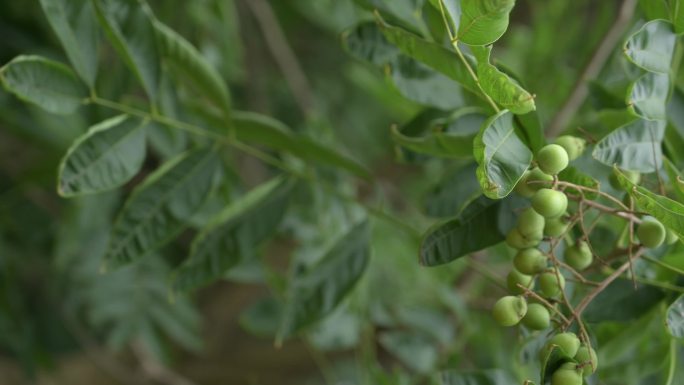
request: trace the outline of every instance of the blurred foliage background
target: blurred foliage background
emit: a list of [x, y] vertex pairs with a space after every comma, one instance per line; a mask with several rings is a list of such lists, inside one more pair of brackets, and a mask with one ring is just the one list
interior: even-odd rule
[[[168, 299], [167, 273], [187, 252], [189, 237], [183, 236], [152, 258], [109, 274], [100, 274], [101, 259], [114, 212], [121, 204], [121, 191], [67, 201], [55, 193], [57, 163], [70, 144], [91, 123], [107, 116], [101, 109], [90, 108], [69, 116], [51, 115], [0, 92], [0, 384], [284, 384], [397, 384], [430, 383], [430, 374], [438, 368], [493, 369], [503, 385], [527, 371], [513, 357], [534, 354], [511, 342], [528, 337], [494, 326], [487, 310], [503, 290], [493, 282], [506, 273], [507, 250], [491, 253], [485, 270], [477, 258], [435, 268], [420, 268], [416, 255], [418, 240], [392, 221], [373, 219], [372, 261], [359, 286], [336, 312], [300, 338], [274, 349], [273, 336], [280, 306], [264, 283], [279, 286], [288, 260], [311, 261], [359, 216], [358, 208], [317, 187], [296, 202], [296, 214], [288, 217], [280, 236], [263, 250], [264, 265], [242, 265], [223, 280], [189, 298]], [[341, 189], [361, 192], [358, 199], [379, 204], [404, 221], [424, 230], [436, 220], [425, 214], [426, 203], [463, 162], [432, 160], [421, 165], [397, 161], [397, 152], [390, 138], [390, 127], [408, 122], [427, 106], [440, 108], [458, 98], [438, 84], [400, 78], [394, 68], [374, 66], [350, 56], [341, 40], [345, 30], [373, 19], [373, 6], [393, 15], [409, 29], [443, 34], [440, 17], [427, 0], [284, 0], [271, 2], [244, 0], [149, 1], [160, 19], [191, 41], [228, 81], [236, 108], [272, 115], [298, 131], [354, 157], [370, 168], [379, 190], [347, 180], [336, 180]], [[511, 68], [535, 95], [542, 122], [547, 122], [566, 98], [597, 43], [615, 19], [619, 1], [519, 0], [512, 14], [511, 26], [493, 52], [495, 60]], [[0, 5], [0, 64], [20, 54], [37, 54], [67, 62], [37, 0], [3, 0]], [[265, 179], [269, 169], [251, 156], [227, 153], [236, 166], [220, 194], [224, 198], [235, 196]], [[100, 52], [103, 69], [97, 86], [116, 96], [136, 82], [108, 44]], [[144, 166], [148, 171], [180, 150], [188, 139], [182, 134], [157, 126], [151, 135], [154, 154]], [[614, 335], [614, 351], [630, 346], [625, 326], [605, 325], [606, 333]], [[616, 369], [640, 354], [627, 348], [613, 363], [617, 378], [629, 375]], [[595, 92], [597, 104], [610, 102], [610, 78]], [[581, 121], [597, 123], [587, 129], [601, 131], [601, 124], [590, 110], [580, 110]], [[649, 356], [650, 373], [657, 372], [663, 355]], [[423, 97], [405, 98], [402, 87], [422, 90]], [[657, 1], [644, 0], [638, 12], [649, 13]], [[656, 318], [648, 317], [631, 327], [645, 330]], [[139, 95], [126, 94], [133, 103]]]

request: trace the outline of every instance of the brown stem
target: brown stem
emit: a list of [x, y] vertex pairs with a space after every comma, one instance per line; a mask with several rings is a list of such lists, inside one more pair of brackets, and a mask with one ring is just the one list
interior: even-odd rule
[[547, 137], [555, 137], [561, 133], [565, 128], [584, 102], [589, 93], [587, 84], [586, 83], [597, 76], [613, 51], [613, 48], [619, 41], [624, 32], [628, 27], [636, 6], [638, 0], [624, 0], [619, 10], [617, 18], [595, 50], [589, 61], [577, 80], [569, 96], [548, 125], [546, 132]]
[[643, 248], [640, 248], [629, 261], [626, 262], [622, 265], [610, 275], [606, 278], [592, 291], [580, 302], [576, 308], [577, 316], [581, 316], [582, 313], [586, 308], [591, 301], [611, 283], [616, 279], [629, 268], [631, 261], [637, 259], [643, 254], [644, 250]]
[[559, 316], [564, 323], [569, 323], [568, 318], [564, 315], [553, 305], [533, 291], [523, 285], [519, 283], [515, 284], [524, 291], [525, 295], [533, 297], [555, 313]]
[[269, 3], [265, 0], [249, 0], [244, 2], [250, 9], [255, 17], [263, 34], [269, 48], [282, 72], [287, 83], [293, 94], [295, 100], [301, 110], [305, 116], [309, 116], [313, 111], [312, 103], [313, 99], [310, 85], [306, 76], [289, 44], [285, 38], [285, 35]]

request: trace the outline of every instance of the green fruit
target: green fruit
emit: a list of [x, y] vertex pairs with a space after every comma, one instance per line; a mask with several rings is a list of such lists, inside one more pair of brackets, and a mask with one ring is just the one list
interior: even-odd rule
[[547, 266], [547, 262], [546, 258], [538, 248], [527, 248], [519, 251], [514, 258], [513, 263], [517, 270], [524, 274], [531, 275], [542, 272]]
[[550, 339], [547, 344], [549, 346], [553, 345], [557, 345], [560, 349], [562, 354], [569, 358], [574, 357], [577, 353], [579, 349], [580, 345], [580, 341], [578, 337], [574, 333], [570, 332], [566, 332], [557, 334]]
[[577, 369], [577, 364], [569, 362], [560, 366], [553, 374], [551, 378], [551, 385], [583, 385], [583, 379], [581, 374], [581, 370]]
[[667, 233], [665, 242], [667, 243], [665, 244], [671, 245], [678, 241], [680, 239], [679, 238], [675, 232], [669, 229], [667, 229]]
[[520, 296], [506, 296], [499, 299], [494, 306], [492, 312], [494, 319], [502, 326], [512, 326], [518, 324], [525, 315], [527, 311], [527, 304], [524, 298]]
[[530, 289], [534, 287], [533, 277], [523, 274], [515, 269], [512, 269], [507, 276], [507, 286], [511, 293], [517, 294], [521, 294], [525, 291], [516, 285], [519, 284]]
[[576, 270], [581, 271], [587, 268], [593, 261], [593, 255], [589, 246], [585, 241], [579, 240], [574, 245], [567, 247], [564, 253], [564, 258], [566, 263]]
[[[529, 198], [533, 196], [535, 192], [544, 187], [549, 187], [553, 178], [552, 176], [544, 173], [538, 168], [534, 168], [525, 172], [520, 180], [515, 187], [515, 192], [522, 196]], [[538, 183], [540, 182], [546, 182], [544, 183]]]
[[565, 283], [565, 279], [561, 274], [557, 277], [556, 273], [552, 271], [542, 273], [539, 277], [539, 286], [542, 293], [547, 297], [554, 297], [559, 295], [564, 288]]
[[531, 237], [526, 237], [522, 235], [519, 231], [517, 226], [509, 231], [506, 237], [506, 242], [510, 247], [518, 249], [523, 249], [533, 247], [539, 244], [543, 236], [540, 230], [539, 234], [535, 234]]
[[[581, 346], [578, 350], [574, 358], [582, 368], [582, 373], [585, 378], [593, 373], [594, 373], [598, 366], [598, 360], [597, 355], [593, 348], [585, 346]], [[529, 307], [528, 310], [529, 313]]]
[[558, 137], [554, 142], [559, 145], [565, 149], [568, 155], [569, 160], [573, 160], [577, 158], [584, 152], [586, 145], [586, 140], [581, 138], [569, 135], [565, 135]]
[[536, 303], [532, 303], [528, 305], [527, 313], [522, 320], [522, 324], [528, 328], [534, 330], [544, 330], [550, 326], [550, 316], [549, 312], [546, 307], [540, 304]]
[[[630, 181], [634, 184], [638, 184], [641, 179], [641, 175], [639, 172], [624, 170], [620, 170], [627, 178]], [[612, 187], [617, 190], [622, 190], [622, 187], [619, 182], [617, 175], [613, 172], [609, 177], [609, 182]]]
[[551, 237], [558, 237], [565, 233], [569, 225], [569, 221], [561, 216], [557, 218], [550, 218], [546, 220], [544, 230], [544, 234]]
[[551, 144], [545, 146], [538, 151], [536, 159], [539, 167], [545, 174], [556, 175], [568, 166], [569, 160], [568, 153], [562, 146], [555, 144]]
[[519, 216], [517, 222], [517, 227], [520, 234], [527, 238], [536, 238], [543, 233], [543, 229], [545, 224], [545, 220], [543, 216], [540, 215], [531, 207], [524, 210]]
[[536, 192], [532, 200], [532, 206], [536, 212], [546, 218], [551, 218], [558, 217], [566, 211], [568, 203], [566, 195], [559, 191], [543, 188]]
[[637, 229], [637, 235], [642, 245], [649, 248], [655, 248], [661, 245], [665, 241], [666, 235], [665, 227], [656, 219], [647, 215], [646, 217], [642, 218], [642, 222]]

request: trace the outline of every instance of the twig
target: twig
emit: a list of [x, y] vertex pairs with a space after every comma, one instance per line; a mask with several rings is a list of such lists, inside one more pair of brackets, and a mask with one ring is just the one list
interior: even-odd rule
[[545, 299], [533, 291], [518, 282], [516, 285], [523, 290], [525, 294], [534, 298], [546, 306], [550, 310], [551, 310], [559, 316], [564, 323], [568, 323], [570, 322], [567, 317], [560, 312], [555, 306], [550, 303]]
[[246, 0], [244, 3], [248, 6], [254, 15], [266, 41], [268, 47], [281, 70], [287, 83], [293, 94], [295, 100], [303, 114], [308, 117], [313, 111], [313, 99], [310, 85], [293, 51], [284, 36], [284, 33], [269, 3], [265, 0]]
[[[609, 276], [603, 280], [599, 286], [598, 286], [591, 292], [580, 302], [576, 308], [577, 315], [580, 316], [581, 314], [592, 300], [610, 284], [629, 268], [631, 261], [627, 261], [622, 265]], [[630, 260], [633, 260], [638, 258], [643, 254], [644, 250], [642, 247], [634, 255]]]
[[613, 47], [618, 43], [622, 35], [629, 25], [629, 23], [633, 16], [637, 0], [624, 0], [618, 12], [617, 18], [597, 47], [589, 61], [577, 80], [570, 94], [563, 105], [552, 119], [546, 131], [547, 137], [555, 137], [562, 132], [584, 102], [589, 92], [586, 82], [596, 77], [613, 51]]

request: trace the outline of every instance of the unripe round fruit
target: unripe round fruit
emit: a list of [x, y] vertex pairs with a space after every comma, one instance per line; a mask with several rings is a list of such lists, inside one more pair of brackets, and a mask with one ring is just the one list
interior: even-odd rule
[[546, 346], [557, 345], [561, 351], [566, 357], [570, 358], [574, 357], [577, 353], [579, 349], [580, 345], [580, 341], [578, 337], [574, 333], [570, 332], [565, 332], [554, 335], [548, 342]]
[[583, 385], [583, 380], [582, 376], [580, 373], [581, 371], [577, 369], [577, 364], [570, 362], [562, 365], [554, 372], [551, 378], [551, 385]]
[[516, 294], [521, 294], [525, 291], [516, 285], [519, 284], [531, 290], [534, 286], [533, 277], [528, 275], [523, 274], [515, 269], [512, 269], [507, 276], [507, 286], [511, 293]]
[[678, 241], [679, 238], [675, 232], [669, 229], [667, 229], [666, 240], [665, 239], [666, 244], [671, 245]]
[[546, 258], [538, 248], [527, 248], [519, 251], [514, 258], [513, 263], [516, 269], [523, 274], [532, 275], [542, 272], [547, 266], [547, 262]]
[[533, 247], [539, 244], [543, 236], [540, 230], [539, 234], [534, 234], [533, 237], [526, 237], [521, 234], [517, 227], [512, 228], [506, 236], [506, 242], [510, 247], [518, 249], [523, 249]]
[[[541, 188], [550, 186], [553, 180], [553, 176], [543, 173], [538, 167], [533, 169], [525, 172], [515, 187], [515, 192], [522, 196], [529, 198], [533, 196], [535, 192]], [[537, 183], [539, 182], [549, 182], [547, 183]]]
[[583, 153], [586, 146], [586, 140], [581, 138], [569, 135], [565, 135], [558, 137], [554, 142], [559, 145], [565, 149], [567, 153], [569, 160], [573, 160], [579, 157]]
[[550, 326], [550, 316], [549, 312], [546, 307], [538, 303], [532, 303], [528, 305], [527, 313], [522, 320], [522, 324], [528, 328], [534, 330], [544, 330]]
[[539, 277], [539, 286], [542, 293], [547, 297], [554, 297], [560, 294], [564, 288], [565, 282], [565, 278], [559, 274], [557, 278], [555, 271], [543, 272]]
[[[641, 179], [641, 175], [639, 172], [624, 170], [620, 170], [627, 178], [630, 181], [634, 184], [638, 184]], [[609, 177], [609, 182], [612, 187], [617, 190], [622, 190], [622, 186], [620, 184], [616, 174], [612, 173]]]
[[540, 215], [531, 207], [524, 210], [519, 216], [517, 222], [517, 227], [520, 234], [527, 238], [536, 238], [543, 233], [543, 229], [545, 224], [545, 220], [543, 216]]
[[565, 250], [564, 255], [565, 262], [569, 265], [576, 270], [581, 271], [587, 268], [593, 261], [593, 255], [587, 243], [582, 240], [578, 240], [574, 245], [570, 246]]
[[[585, 378], [595, 372], [598, 366], [598, 362], [597, 355], [593, 348], [585, 346], [581, 346], [578, 350], [574, 358], [582, 367], [582, 374]], [[529, 307], [528, 310], [529, 313]]]
[[661, 245], [665, 241], [666, 235], [665, 227], [655, 218], [648, 216], [642, 219], [642, 223], [637, 227], [637, 235], [641, 243], [646, 247], [651, 248], [655, 248]]
[[556, 218], [550, 218], [546, 220], [544, 230], [544, 234], [551, 237], [558, 237], [565, 233], [567, 230], [569, 223], [567, 220], [561, 217]]
[[559, 191], [544, 188], [537, 191], [532, 199], [532, 206], [536, 212], [546, 218], [551, 218], [558, 217], [567, 211], [568, 200], [565, 194]]
[[562, 146], [555, 144], [549, 144], [540, 149], [537, 154], [537, 162], [539, 167], [544, 173], [552, 175], [558, 174], [560, 172], [568, 166], [569, 160], [568, 154]]
[[524, 298], [520, 296], [506, 296], [499, 299], [494, 306], [492, 312], [494, 319], [502, 326], [512, 326], [517, 324], [525, 315], [527, 311], [527, 304]]

